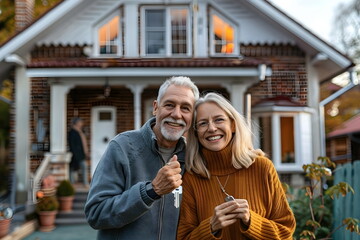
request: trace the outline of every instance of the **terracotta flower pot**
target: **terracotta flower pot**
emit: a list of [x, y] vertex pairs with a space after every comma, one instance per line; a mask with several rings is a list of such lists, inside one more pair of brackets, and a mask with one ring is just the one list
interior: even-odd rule
[[11, 220], [12, 219], [4, 219], [0, 220], [0, 238], [1, 238], [7, 235], [9, 231]]
[[60, 211], [67, 212], [73, 211], [72, 210], [74, 196], [67, 196], [65, 197], [58, 197], [58, 198], [60, 205]]
[[38, 211], [39, 219], [39, 223], [40, 225], [39, 230], [44, 232], [48, 232], [53, 230], [54, 228], [55, 230], [55, 222], [57, 211], [40, 211], [39, 213]]
[[52, 188], [43, 188], [39, 191], [42, 191], [45, 197], [46, 196], [54, 196], [56, 193], [56, 188], [54, 187], [50, 187]]

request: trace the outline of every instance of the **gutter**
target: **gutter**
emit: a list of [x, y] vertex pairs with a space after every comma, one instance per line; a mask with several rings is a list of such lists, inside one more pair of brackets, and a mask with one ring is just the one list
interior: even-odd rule
[[325, 113], [324, 108], [325, 110], [325, 105], [334, 100], [343, 94], [359, 84], [359, 80], [356, 73], [354, 69], [352, 68], [349, 72], [349, 80], [350, 80], [349, 84], [339, 90], [333, 94], [323, 100], [319, 103], [319, 107], [320, 137], [320, 156], [324, 157], [325, 155], [326, 157], [326, 144], [325, 123]]

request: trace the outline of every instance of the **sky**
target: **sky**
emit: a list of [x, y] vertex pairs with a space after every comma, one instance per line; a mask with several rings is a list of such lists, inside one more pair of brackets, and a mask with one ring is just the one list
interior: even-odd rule
[[348, 4], [354, 0], [269, 0], [270, 2], [284, 12], [304, 26], [327, 42], [331, 42], [331, 36], [332, 26], [337, 7], [341, 4]]

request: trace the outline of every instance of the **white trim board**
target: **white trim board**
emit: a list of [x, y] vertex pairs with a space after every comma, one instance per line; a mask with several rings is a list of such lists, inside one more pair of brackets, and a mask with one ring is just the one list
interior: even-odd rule
[[[35, 68], [27, 69], [26, 73], [28, 77], [101, 77], [105, 76], [110, 77], [138, 77], [161, 76], [170, 76], [179, 75], [194, 76], [225, 77], [259, 77], [259, 71], [257, 67], [249, 68], [144, 68], [138, 67], [140, 68], [109, 68], [105, 69], [87, 68]], [[267, 76], [270, 76], [272, 72], [270, 68], [267, 68], [266, 73]]]

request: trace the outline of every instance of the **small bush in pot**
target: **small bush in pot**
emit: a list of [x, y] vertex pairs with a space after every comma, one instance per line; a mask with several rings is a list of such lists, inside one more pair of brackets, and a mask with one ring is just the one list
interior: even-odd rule
[[75, 194], [75, 190], [73, 186], [70, 182], [69, 180], [62, 180], [57, 188], [57, 193], [56, 193], [58, 197], [74, 196], [73, 195]]
[[52, 231], [55, 227], [55, 222], [57, 211], [59, 206], [59, 202], [57, 200], [55, 196], [46, 196], [39, 199], [37, 204], [36, 205], [36, 211], [39, 217], [40, 231], [49, 232], [47, 231]]
[[64, 211], [67, 212], [72, 210], [73, 201], [75, 192], [75, 190], [70, 181], [66, 180], [62, 180], [57, 188], [57, 192], [56, 193], [60, 203], [60, 211]]
[[59, 206], [59, 203], [55, 196], [46, 196], [44, 197], [39, 199], [37, 204], [36, 205], [36, 210], [37, 212], [50, 211], [57, 211]]

